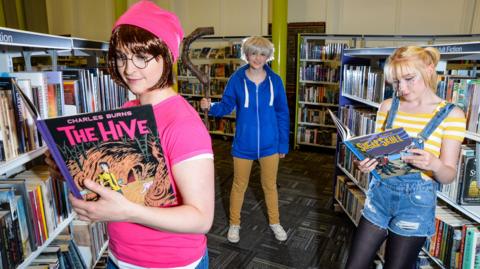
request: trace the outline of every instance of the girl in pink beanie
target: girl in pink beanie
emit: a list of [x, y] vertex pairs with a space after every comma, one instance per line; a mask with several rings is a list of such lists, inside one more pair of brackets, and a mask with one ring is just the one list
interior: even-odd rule
[[[214, 177], [213, 154], [210, 137], [198, 114], [185, 99], [176, 93], [172, 87], [174, 80], [172, 67], [179, 55], [179, 45], [183, 38], [183, 32], [179, 21], [175, 14], [161, 9], [150, 1], [142, 0], [134, 5], [119, 18], [113, 29], [108, 51], [108, 64], [112, 76], [118, 83], [127, 87], [137, 96], [136, 100], [126, 103], [124, 107], [147, 104], [153, 105], [161, 144], [163, 152], [158, 153], [162, 163], [159, 167], [153, 184], [146, 185], [131, 193], [120, 193], [101, 186], [92, 181], [85, 181], [85, 186], [101, 197], [96, 201], [86, 201], [70, 197], [74, 209], [82, 220], [108, 222], [109, 246], [109, 257], [108, 268], [208, 268], [207, 240], [205, 235], [212, 225], [214, 210]], [[131, 197], [141, 197], [141, 203], [130, 201]]]

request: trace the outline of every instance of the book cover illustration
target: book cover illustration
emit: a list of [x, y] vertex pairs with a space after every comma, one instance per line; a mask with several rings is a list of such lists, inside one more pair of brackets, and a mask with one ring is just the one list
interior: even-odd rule
[[398, 128], [387, 130], [383, 132], [354, 137], [352, 133], [347, 126], [340, 121], [333, 112], [328, 110], [338, 130], [338, 132], [343, 142], [354, 154], [360, 161], [366, 158], [376, 159], [378, 163], [375, 169], [370, 173], [378, 179], [384, 179], [395, 176], [399, 176], [411, 173], [418, 173], [422, 171], [405, 162], [400, 157], [410, 154], [408, 150], [416, 147], [412, 137], [411, 138], [403, 128]]
[[374, 175], [383, 179], [395, 176], [399, 176], [411, 173], [420, 172], [421, 171], [406, 163], [401, 158], [402, 156], [408, 154], [408, 150], [416, 146], [403, 128], [397, 128], [378, 133], [374, 133], [369, 135], [358, 137], [343, 142], [357, 157], [360, 161], [366, 158], [376, 159], [378, 163], [374, 171], [375, 171]]
[[475, 156], [469, 156], [465, 158], [465, 161], [463, 175], [461, 175], [463, 178], [462, 189], [462, 193], [460, 201], [461, 204], [480, 204], [480, 185], [477, 180], [476, 173], [477, 175], [476, 162], [477, 160]]
[[[41, 120], [45, 123], [53, 141], [46, 141], [48, 145], [55, 144], [76, 186], [83, 190], [83, 180], [91, 179], [104, 186], [121, 193], [132, 201], [152, 206], [156, 206], [175, 203], [174, 194], [161, 148], [152, 107], [147, 105], [129, 108]], [[88, 200], [96, 198], [96, 194], [92, 193], [85, 194]], [[155, 180], [156, 178], [165, 180]]]
[[[25, 95], [21, 94], [31, 112], [35, 115], [37, 127], [74, 196], [88, 200], [94, 200], [98, 198], [96, 194], [85, 189], [83, 183], [85, 179], [91, 179], [122, 194], [131, 201], [149, 206], [171, 206], [177, 204], [177, 197], [169, 175], [164, 154], [161, 145], [152, 106], [146, 105], [105, 111], [80, 114], [47, 119], [39, 118], [34, 106]], [[21, 89], [17, 87], [20, 93]]]

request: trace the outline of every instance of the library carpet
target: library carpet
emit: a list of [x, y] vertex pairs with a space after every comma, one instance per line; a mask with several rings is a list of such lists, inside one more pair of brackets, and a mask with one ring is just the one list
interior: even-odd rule
[[[333, 152], [321, 153], [295, 150], [290, 152], [280, 163], [277, 182], [278, 186], [280, 214], [281, 223], [287, 232], [289, 238], [284, 242], [277, 241], [269, 227], [263, 193], [260, 182], [260, 171], [258, 163], [253, 164], [249, 186], [246, 192], [241, 214], [242, 220], [239, 243], [234, 244], [227, 242], [229, 198], [233, 175], [233, 161], [230, 153], [231, 147], [231, 141], [225, 141], [221, 139], [213, 139], [213, 144], [215, 156], [215, 214], [213, 226], [208, 235], [208, 245], [210, 261], [210, 268], [243, 269], [265, 269], [270, 268], [287, 269], [308, 268], [335, 269], [344, 268], [348, 253], [348, 249], [354, 230], [354, 225], [343, 212], [333, 212], [333, 192], [334, 158]], [[96, 268], [103, 268], [104, 260]]]

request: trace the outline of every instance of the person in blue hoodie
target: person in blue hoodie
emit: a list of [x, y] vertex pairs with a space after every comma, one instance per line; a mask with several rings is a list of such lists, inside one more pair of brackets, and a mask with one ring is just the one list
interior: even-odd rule
[[273, 59], [274, 46], [267, 38], [255, 36], [244, 40], [241, 48], [242, 56], [248, 63], [233, 73], [228, 82], [220, 102], [212, 103], [204, 97], [201, 101], [201, 109], [209, 109], [209, 115], [220, 117], [236, 111], [236, 129], [232, 149], [234, 164], [234, 177], [231, 191], [229, 227], [227, 238], [232, 244], [240, 241], [240, 214], [245, 192], [248, 186], [251, 168], [254, 160], [258, 160], [261, 170], [261, 182], [265, 197], [269, 223], [277, 241], [285, 241], [288, 235], [280, 224], [277, 185], [277, 174], [279, 159], [285, 157], [289, 149], [289, 114], [286, 94], [282, 80], [266, 63]]

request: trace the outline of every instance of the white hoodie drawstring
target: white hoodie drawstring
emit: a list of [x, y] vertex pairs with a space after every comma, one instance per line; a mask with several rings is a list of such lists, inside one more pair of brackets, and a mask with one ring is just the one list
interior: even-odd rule
[[244, 79], [244, 85], [245, 97], [244, 108], [248, 108], [249, 106], [249, 95], [247, 85], [246, 79]]
[[[244, 108], [248, 108], [249, 106], [249, 94], [246, 79], [244, 79], [244, 85], [245, 97]], [[270, 97], [269, 106], [273, 106], [274, 99], [274, 95], [273, 84], [271, 79], [269, 75], [270, 94]]]
[[271, 79], [269, 75], [270, 89], [270, 99], [269, 106], [273, 106], [274, 96], [273, 88], [273, 84]]

